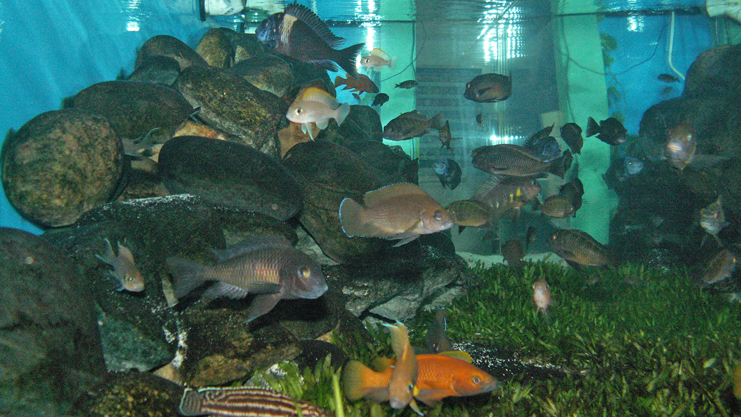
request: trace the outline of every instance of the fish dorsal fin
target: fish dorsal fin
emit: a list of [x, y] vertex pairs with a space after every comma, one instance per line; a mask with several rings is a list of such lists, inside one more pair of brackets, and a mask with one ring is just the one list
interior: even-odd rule
[[490, 192], [500, 184], [504, 176], [496, 175], [490, 175], [482, 184], [477, 190], [472, 197], [471, 200], [483, 201]]
[[399, 183], [397, 184], [389, 185], [370, 192], [366, 193], [364, 197], [364, 203], [366, 207], [373, 206], [387, 199], [405, 195], [423, 195], [427, 196], [427, 193], [417, 185], [409, 183]]
[[315, 13], [308, 8], [300, 4], [294, 3], [286, 5], [284, 12], [286, 14], [292, 16], [301, 21], [311, 28], [314, 32], [331, 46], [336, 47], [344, 42], [345, 39], [334, 35], [324, 21], [319, 18]]
[[222, 262], [226, 260], [231, 259], [246, 253], [261, 249], [270, 248], [292, 248], [291, 244], [285, 237], [276, 235], [262, 235], [250, 237], [239, 243], [223, 250], [211, 250], [217, 262]]
[[461, 360], [470, 364], [473, 361], [471, 356], [467, 352], [461, 351], [448, 351], [444, 352], [441, 352], [437, 354], [443, 356], [444, 356], [456, 359]]
[[130, 249], [124, 246], [119, 243], [117, 243], [118, 249], [118, 257], [122, 256], [127, 259], [133, 263], [134, 261], [133, 255]]
[[340, 104], [335, 98], [325, 91], [314, 87], [310, 87], [304, 91], [300, 98], [301, 101], [313, 101], [321, 103], [332, 109], [336, 109]]
[[373, 50], [371, 50], [370, 55], [379, 57], [380, 58], [386, 61], [390, 61], [390, 56], [384, 51], [379, 48], [373, 48]]

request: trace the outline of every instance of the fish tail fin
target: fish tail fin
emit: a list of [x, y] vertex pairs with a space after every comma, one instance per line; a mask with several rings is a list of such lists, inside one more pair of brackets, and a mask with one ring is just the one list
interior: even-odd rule
[[434, 129], [438, 130], [444, 127], [443, 121], [443, 117], [442, 113], [437, 114], [434, 118], [430, 119], [430, 127]]
[[180, 414], [184, 416], [197, 416], [202, 415], [202, 407], [204, 398], [203, 394], [191, 388], [186, 388], [184, 394], [182, 398], [179, 406]]
[[364, 208], [354, 200], [350, 198], [344, 198], [340, 205], [339, 214], [341, 225], [344, 233], [349, 237], [356, 236], [362, 223], [362, 215]]
[[595, 135], [599, 133], [599, 126], [597, 122], [591, 117], [588, 118], [586, 133], [586, 136], [589, 137]]
[[360, 43], [338, 51], [338, 55], [337, 64], [349, 74], [353, 77], [357, 79], [358, 78], [358, 74], [356, 66], [356, 60], [357, 56], [361, 51], [365, 45], [364, 43]]
[[170, 257], [165, 260], [173, 276], [173, 290], [176, 298], [181, 299], [206, 281], [201, 274], [203, 266], [196, 262], [186, 259], [178, 257]]
[[389, 61], [388, 66], [390, 70], [394, 70], [396, 67], [398, 62], [398, 58], [397, 56], [393, 56]]
[[366, 382], [374, 379], [373, 377], [374, 371], [358, 361], [351, 360], [345, 364], [342, 371], [342, 380], [344, 395], [350, 400], [359, 400], [371, 392], [375, 388], [367, 386]]
[[350, 106], [348, 103], [344, 103], [339, 106], [337, 110], [338, 114], [336, 119], [338, 126], [342, 124], [345, 119], [348, 115], [350, 111]]
[[554, 161], [550, 168], [551, 168], [549, 172], [564, 179], [566, 171], [570, 168], [573, 161], [573, 156], [569, 150], [566, 150], [561, 157]]

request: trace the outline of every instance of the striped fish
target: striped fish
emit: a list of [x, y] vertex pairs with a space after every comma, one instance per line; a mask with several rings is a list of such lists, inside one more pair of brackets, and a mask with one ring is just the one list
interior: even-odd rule
[[186, 388], [179, 406], [180, 414], [184, 416], [194, 416], [207, 415], [233, 417], [296, 417], [300, 415], [304, 417], [331, 417], [331, 415], [318, 406], [305, 402], [294, 400], [287, 396], [269, 389], [256, 387], [221, 387], [217, 388], [204, 388], [196, 390], [190, 388]]

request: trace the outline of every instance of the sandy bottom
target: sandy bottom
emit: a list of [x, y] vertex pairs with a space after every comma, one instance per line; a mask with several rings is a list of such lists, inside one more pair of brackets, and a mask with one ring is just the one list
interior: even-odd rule
[[[476, 266], [477, 262], [481, 262], [484, 266], [490, 266], [496, 264], [505, 264], [502, 255], [483, 255], [466, 252], [458, 252], [457, 254], [463, 258], [467, 262], [469, 266]], [[525, 261], [542, 261], [542, 260], [559, 264], [563, 266], [568, 266], [568, 264], [561, 258], [552, 252], [543, 252], [541, 253], [529, 254], [524, 257]]]

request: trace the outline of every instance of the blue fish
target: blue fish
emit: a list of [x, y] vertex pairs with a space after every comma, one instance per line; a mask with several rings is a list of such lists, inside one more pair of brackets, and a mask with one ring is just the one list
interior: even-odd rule
[[636, 175], [641, 172], [644, 167], [644, 162], [637, 158], [628, 156], [624, 158], [624, 165], [626, 174], [631, 176]]
[[452, 191], [460, 184], [462, 172], [460, 165], [452, 159], [444, 158], [440, 158], [433, 164], [433, 168], [444, 189], [449, 187]]

